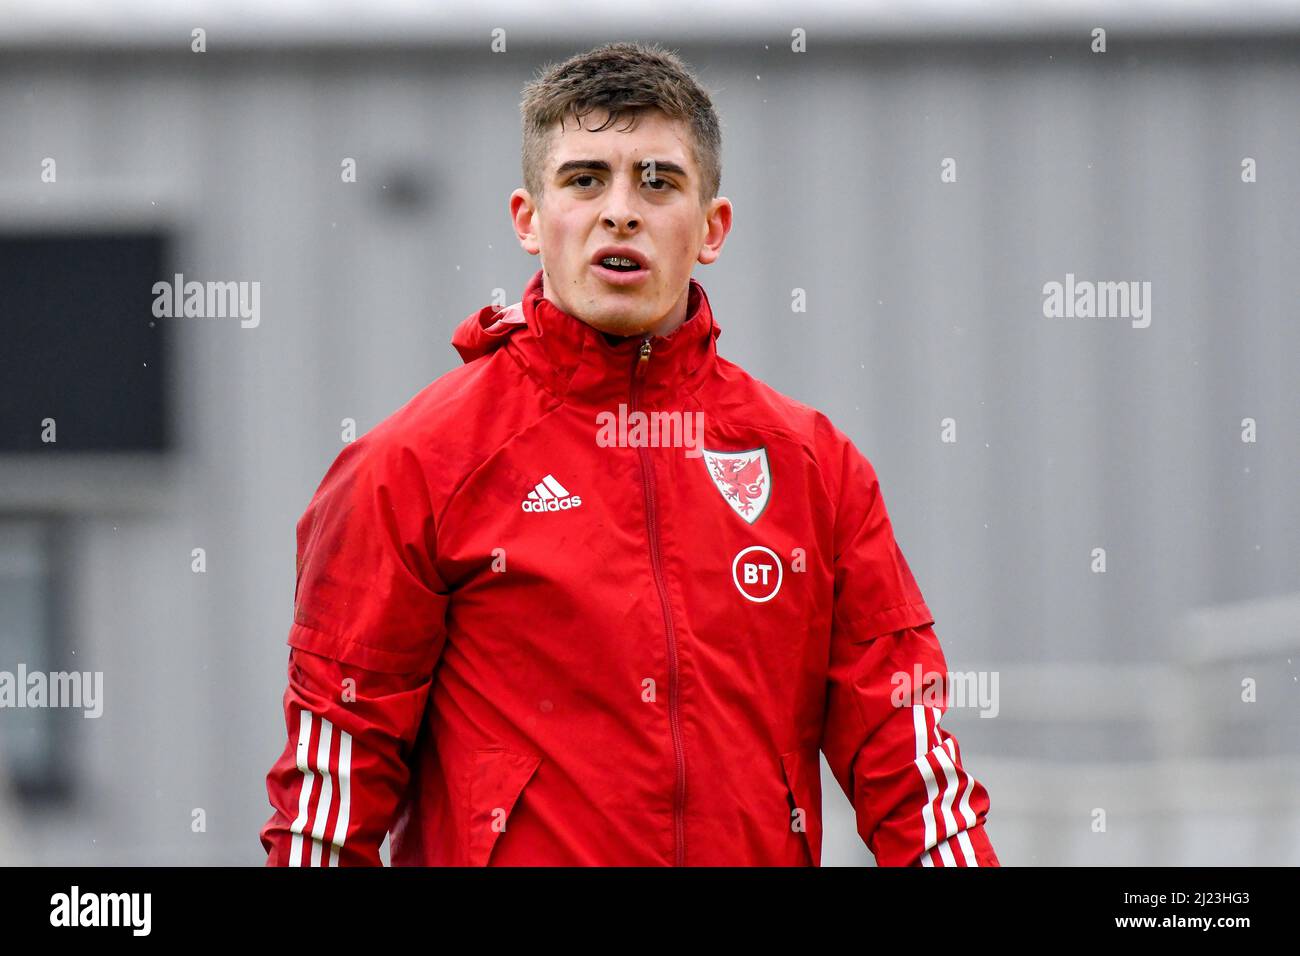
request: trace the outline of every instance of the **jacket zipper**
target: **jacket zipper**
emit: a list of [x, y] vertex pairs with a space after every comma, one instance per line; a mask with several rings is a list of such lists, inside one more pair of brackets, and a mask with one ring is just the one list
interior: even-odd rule
[[[674, 807], [675, 866], [685, 866], [684, 806], [686, 785], [684, 752], [679, 718], [677, 653], [669, 599], [663, 576], [657, 529], [654, 473], [649, 453], [643, 445], [638, 445], [638, 453], [641, 461], [643, 491], [645, 499], [652, 565], [660, 597], [666, 629], [669, 667], [669, 713], [676, 764]], [[631, 411], [636, 412], [638, 391], [645, 376], [652, 347], [649, 334], [641, 342], [632, 377], [630, 400]]]

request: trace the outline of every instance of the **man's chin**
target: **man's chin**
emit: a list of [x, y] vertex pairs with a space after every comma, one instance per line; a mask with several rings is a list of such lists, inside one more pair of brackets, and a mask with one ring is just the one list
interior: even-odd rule
[[642, 334], [653, 322], [639, 314], [643, 311], [638, 308], [635, 314], [631, 314], [627, 306], [633, 303], [626, 293], [611, 296], [598, 293], [592, 297], [594, 306], [576, 317], [594, 328], [605, 333], [624, 337]]

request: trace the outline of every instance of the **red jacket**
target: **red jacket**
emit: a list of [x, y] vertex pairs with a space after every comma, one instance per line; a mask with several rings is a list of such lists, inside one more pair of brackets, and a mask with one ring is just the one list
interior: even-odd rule
[[[984, 829], [988, 792], [963, 769], [956, 740], [939, 726], [949, 678], [928, 608], [895, 540], [873, 466], [824, 415], [771, 389], [716, 353], [718, 329], [702, 286], [691, 279], [687, 320], [668, 337], [609, 337], [543, 300], [540, 270], [515, 307], [481, 309], [459, 326], [452, 342], [467, 363], [443, 376], [338, 455], [297, 525], [298, 565], [285, 709], [289, 742], [266, 778], [273, 814], [260, 834], [271, 865], [375, 864], [388, 831], [393, 865], [821, 865], [821, 751], [854, 808], [859, 832], [880, 865], [999, 865]], [[918, 666], [945, 693], [901, 700], [897, 674], [912, 678]]]

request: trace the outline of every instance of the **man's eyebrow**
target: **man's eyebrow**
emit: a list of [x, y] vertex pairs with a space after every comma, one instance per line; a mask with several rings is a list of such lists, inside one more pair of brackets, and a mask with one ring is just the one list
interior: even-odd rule
[[[582, 170], [591, 170], [609, 172], [611, 167], [606, 161], [594, 159], [577, 159], [564, 162], [556, 170], [556, 176], [559, 177], [571, 172]], [[664, 160], [644, 160], [634, 164], [634, 168], [644, 168], [641, 163], [652, 162], [656, 173], [661, 172], [675, 174], [684, 178], [688, 178], [687, 170], [675, 162]]]

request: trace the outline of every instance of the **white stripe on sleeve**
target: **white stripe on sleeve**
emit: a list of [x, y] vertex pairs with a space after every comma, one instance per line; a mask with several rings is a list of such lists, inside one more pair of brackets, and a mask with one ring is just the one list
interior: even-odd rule
[[322, 842], [332, 801], [333, 783], [330, 771], [330, 751], [333, 734], [333, 724], [327, 719], [322, 717], [319, 744], [317, 750], [317, 767], [322, 777], [322, 789], [311, 834], [313, 841], [311, 859], [311, 866], [317, 867], [321, 866]]
[[296, 752], [297, 767], [303, 773], [303, 781], [301, 785], [298, 816], [291, 825], [292, 837], [289, 866], [302, 866], [303, 834], [307, 822], [310, 801], [314, 786], [314, 774], [309, 765], [309, 750], [312, 721], [312, 713], [302, 708], [300, 712], [300, 729]]
[[350, 764], [352, 737], [347, 731], [341, 731], [340, 740], [338, 773], [340, 792], [340, 800], [338, 816], [334, 833], [329, 865], [338, 866], [339, 851], [344, 845], [349, 824], [350, 806]]

